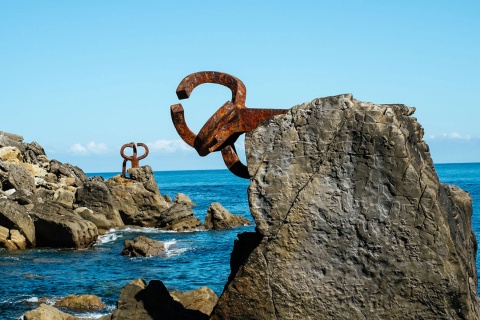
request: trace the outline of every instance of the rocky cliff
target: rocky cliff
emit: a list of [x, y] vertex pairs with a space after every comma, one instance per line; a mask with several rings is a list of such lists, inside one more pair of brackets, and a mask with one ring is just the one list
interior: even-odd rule
[[[100, 177], [88, 178], [80, 168], [54, 160], [49, 160], [42, 147], [37, 142], [25, 143], [22, 136], [0, 131], [0, 248], [17, 249], [31, 248], [36, 246], [84, 248], [94, 244], [98, 236], [112, 228], [122, 227], [126, 225], [157, 227], [170, 230], [193, 230], [201, 225], [200, 219], [196, 218], [189, 203], [168, 202], [161, 195], [150, 166], [129, 169], [129, 179], [117, 175], [106, 181]], [[188, 199], [187, 195], [181, 195], [181, 199]]]
[[232, 255], [232, 273], [210, 319], [480, 319], [475, 261], [477, 244], [471, 225], [472, 206], [469, 194], [455, 186], [447, 186], [439, 181], [426, 144], [423, 140], [423, 130], [413, 115], [414, 109], [401, 105], [379, 105], [357, 101], [350, 95], [340, 95], [316, 100], [293, 107], [287, 114], [270, 119], [248, 134], [245, 143], [251, 183], [248, 191], [251, 211], [256, 223], [256, 233], [240, 235]]

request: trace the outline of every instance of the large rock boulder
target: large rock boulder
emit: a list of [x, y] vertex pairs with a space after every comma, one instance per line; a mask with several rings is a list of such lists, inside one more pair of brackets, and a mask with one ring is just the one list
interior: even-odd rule
[[256, 223], [259, 243], [256, 247], [238, 251], [243, 253], [251, 251], [225, 288], [210, 319], [480, 319], [480, 313], [475, 262], [477, 245], [471, 222], [472, 209], [470, 195], [458, 188], [440, 183], [423, 136], [423, 129], [411, 115], [414, 110], [403, 105], [378, 105], [356, 101], [350, 94], [318, 99], [292, 108], [287, 114], [270, 119], [248, 134], [245, 143], [249, 171], [252, 176], [248, 192], [251, 211]]
[[208, 319], [204, 313], [194, 310], [185, 309], [182, 304], [174, 300], [170, 295], [168, 291], [162, 282], [158, 280], [151, 280], [148, 285], [141, 279], [135, 279], [123, 288], [117, 303], [117, 308], [110, 317], [105, 317], [105, 319], [114, 320], [152, 320], [156, 319], [169, 320], [204, 320]]
[[94, 244], [98, 237], [98, 229], [93, 223], [82, 218], [58, 203], [52, 202], [45, 202], [47, 203], [36, 204], [31, 213], [34, 218], [35, 233], [38, 246], [68, 248], [85, 248]]
[[249, 220], [239, 215], [233, 215], [218, 202], [213, 202], [208, 208], [204, 224], [205, 229], [223, 230], [251, 224]]
[[139, 236], [132, 240], [127, 240], [123, 242], [125, 247], [122, 251], [122, 255], [132, 256], [137, 257], [150, 257], [159, 255], [165, 252], [165, 246], [163, 242], [154, 240], [143, 236]]
[[201, 228], [201, 222], [198, 218], [194, 216], [194, 212], [190, 206], [184, 203], [174, 203], [171, 207], [161, 213], [161, 214], [156, 225], [156, 227], [160, 228], [164, 230], [183, 231], [190, 231]]
[[194, 311], [198, 311], [205, 315], [205, 317], [209, 316], [211, 313], [218, 300], [218, 297], [213, 290], [207, 287], [202, 287], [197, 289], [189, 291], [184, 292], [176, 291], [171, 291], [170, 294], [174, 300], [181, 303], [185, 309]]
[[98, 296], [86, 294], [87, 295], [69, 295], [55, 302], [55, 307], [61, 307], [73, 310], [79, 310], [83, 311], [98, 310], [105, 308], [105, 305]]
[[23, 317], [24, 320], [89, 320], [84, 318], [83, 319], [63, 312], [52, 306], [42, 303], [37, 309], [30, 311], [26, 312]]
[[125, 225], [134, 225], [146, 227], [155, 227], [160, 217], [161, 213], [170, 206], [161, 195], [157, 184], [154, 178], [153, 172], [150, 166], [143, 166], [141, 167], [127, 169], [131, 178], [123, 178], [119, 175], [113, 177], [105, 182], [114, 198], [114, 205], [118, 210]]
[[[34, 247], [36, 244], [35, 229], [34, 222], [30, 215], [25, 207], [12, 200], [4, 198], [0, 198], [0, 225], [7, 229], [12, 230], [17, 230], [21, 236], [25, 238], [26, 243], [26, 247]], [[7, 239], [12, 240], [11, 235], [9, 235]], [[10, 247], [12, 249], [14, 248]]]
[[75, 204], [79, 207], [74, 211], [83, 218], [92, 222], [96, 225], [98, 229], [104, 232], [111, 228], [120, 227], [124, 225], [123, 221], [118, 210], [115, 205], [115, 199], [107, 186], [103, 181], [95, 179], [91, 179], [76, 189], [75, 198]]

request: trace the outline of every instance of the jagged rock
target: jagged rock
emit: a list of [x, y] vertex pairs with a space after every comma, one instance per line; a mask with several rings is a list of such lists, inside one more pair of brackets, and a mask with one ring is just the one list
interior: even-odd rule
[[218, 296], [216, 295], [214, 291], [207, 287], [202, 287], [197, 289], [185, 292], [175, 291], [171, 291], [170, 294], [174, 300], [180, 302], [186, 309], [199, 311], [207, 316], [209, 316], [218, 300]]
[[21, 235], [25, 238], [27, 247], [34, 247], [36, 243], [35, 228], [34, 223], [27, 210], [25, 207], [9, 199], [0, 198], [0, 225], [10, 230], [18, 230]]
[[138, 257], [147, 257], [156, 256], [162, 254], [166, 250], [163, 242], [154, 240], [143, 236], [139, 236], [132, 240], [127, 240], [123, 242], [125, 247], [122, 252], [122, 256], [123, 255]]
[[191, 200], [188, 196], [182, 193], [178, 193], [175, 197], [174, 199], [174, 203], [181, 203], [185, 204], [189, 206], [196, 206], [196, 203]]
[[35, 192], [35, 181], [33, 177], [29, 173], [21, 164], [17, 163], [0, 161], [0, 181], [2, 190], [14, 189], [17, 190], [27, 190], [30, 192]]
[[198, 228], [201, 226], [201, 222], [198, 218], [194, 216], [194, 213], [191, 207], [183, 203], [174, 203], [171, 207], [166, 210], [162, 212], [156, 227], [166, 230], [183, 231], [193, 230]]
[[130, 168], [128, 171], [130, 178], [123, 178], [119, 175], [113, 177], [105, 182], [111, 193], [114, 199], [114, 205], [118, 210], [125, 225], [134, 225], [148, 227], [154, 227], [157, 223], [160, 216], [161, 212], [168, 208], [168, 204], [161, 195], [153, 174], [151, 167], [146, 166], [135, 168]]
[[82, 218], [75, 214], [71, 211], [59, 204], [54, 202], [48, 202], [41, 204], [36, 204], [31, 213], [34, 218], [36, 240], [38, 246], [69, 248], [83, 248], [88, 247], [94, 244], [98, 237], [98, 229], [93, 223]]
[[205, 320], [209, 318], [199, 311], [185, 309], [182, 304], [174, 300], [170, 295], [168, 291], [162, 282], [158, 280], [151, 280], [148, 285], [141, 279], [135, 279], [128, 284], [123, 288], [117, 303], [117, 309], [112, 313], [111, 317], [107, 317], [104, 319], [119, 320], [152, 320], [156, 319], [169, 320]]
[[94, 295], [69, 295], [54, 303], [56, 307], [63, 307], [68, 309], [77, 310], [97, 310], [105, 308], [105, 305], [98, 296]]
[[480, 319], [475, 261], [476, 241], [471, 224], [471, 197], [459, 188], [440, 184], [426, 144], [422, 139], [424, 130], [411, 115], [414, 109], [401, 105], [377, 105], [354, 100], [350, 94], [315, 100], [295, 107], [285, 114], [268, 120], [247, 135], [245, 140], [248, 168], [252, 177], [248, 191], [250, 206], [260, 241], [225, 288], [210, 319], [412, 319]]
[[[105, 231], [111, 228], [120, 227], [124, 225], [124, 224], [119, 212], [114, 204], [115, 199], [107, 186], [103, 181], [92, 180], [86, 182], [81, 186], [77, 188], [75, 195], [75, 204], [79, 206], [79, 207], [76, 211], [81, 217], [92, 222], [101, 230]], [[82, 208], [87, 208], [90, 210], [80, 209]]]
[[172, 198], [168, 195], [163, 195], [164, 200], [170, 205], [174, 203], [173, 202]]
[[251, 223], [250, 221], [242, 216], [238, 215], [233, 215], [218, 202], [213, 202], [208, 208], [204, 224], [205, 229], [223, 230], [245, 225], [250, 225]]
[[89, 320], [84, 318], [79, 318], [61, 311], [52, 306], [42, 303], [37, 309], [30, 311], [26, 312], [23, 317], [24, 320]]

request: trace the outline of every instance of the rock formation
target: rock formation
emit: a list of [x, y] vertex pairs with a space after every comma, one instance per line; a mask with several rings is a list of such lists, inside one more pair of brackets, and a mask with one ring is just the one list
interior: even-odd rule
[[163, 242], [154, 240], [143, 236], [139, 236], [132, 240], [127, 240], [123, 242], [125, 247], [122, 252], [122, 256], [123, 255], [138, 257], [147, 257], [156, 256], [162, 254], [166, 250]]
[[185, 292], [175, 291], [171, 291], [170, 294], [174, 300], [181, 303], [183, 307], [189, 310], [195, 311], [199, 311], [208, 317], [211, 313], [218, 300], [218, 296], [216, 295], [214, 291], [207, 287], [203, 287], [190, 291]]
[[37, 309], [30, 311], [26, 312], [23, 317], [24, 320], [89, 320], [87, 319], [82, 319], [69, 314], [63, 312], [52, 306], [42, 303]]
[[190, 206], [195, 205], [185, 194], [178, 194], [175, 202], [169, 202], [161, 195], [150, 166], [128, 169], [130, 178], [126, 179], [118, 175], [106, 181], [100, 177], [88, 178], [80, 168], [54, 160], [49, 160], [41, 146], [37, 142], [25, 143], [21, 136], [0, 131], [0, 248], [17, 249], [31, 248], [36, 246], [85, 248], [94, 244], [99, 234], [103, 234], [112, 228], [130, 225], [162, 228], [168, 230], [194, 230], [202, 224], [195, 216]]
[[55, 303], [55, 307], [61, 307], [73, 310], [80, 310], [84, 311], [93, 310], [99, 310], [105, 308], [105, 305], [98, 296], [94, 295], [90, 295], [69, 295], [61, 299]]
[[144, 166], [140, 167], [127, 169], [131, 178], [122, 178], [120, 174], [106, 181], [106, 184], [113, 195], [115, 207], [117, 207], [125, 224], [130, 225], [134, 225], [148, 227], [155, 227], [160, 218], [160, 213], [168, 209], [169, 205], [161, 195], [155, 179], [153, 177], [153, 171], [150, 166]]
[[223, 230], [251, 224], [249, 220], [239, 215], [233, 215], [218, 202], [213, 202], [208, 208], [204, 224], [205, 229]]
[[117, 303], [117, 309], [109, 316], [102, 317], [101, 320], [152, 320], [156, 319], [171, 320], [207, 320], [209, 316], [197, 310], [187, 309], [179, 302], [174, 300], [162, 282], [158, 280], [151, 280], [148, 285], [141, 279], [135, 279], [128, 284], [123, 288]]
[[470, 195], [459, 188], [440, 183], [423, 136], [423, 130], [411, 113], [415, 110], [402, 105], [378, 105], [356, 101], [350, 94], [318, 99], [292, 108], [287, 114], [270, 119], [248, 134], [245, 143], [249, 172], [252, 176], [248, 192], [251, 211], [256, 223], [256, 233], [244, 235], [236, 244], [238, 256], [232, 256], [232, 274], [212, 314], [212, 319], [480, 319], [480, 313], [475, 262], [477, 244], [471, 223], [472, 206]]

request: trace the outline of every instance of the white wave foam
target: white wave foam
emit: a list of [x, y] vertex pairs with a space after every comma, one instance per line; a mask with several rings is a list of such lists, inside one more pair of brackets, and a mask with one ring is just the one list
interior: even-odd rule
[[165, 252], [165, 256], [167, 257], [171, 257], [180, 255], [189, 250], [191, 248], [176, 248], [177, 240], [173, 239], [169, 239], [171, 240], [164, 241], [164, 245], [166, 250]]
[[106, 234], [99, 236], [95, 245], [105, 244], [116, 240], [120, 237], [122, 237], [122, 235], [118, 235], [117, 233], [106, 233]]
[[24, 300], [26, 302], [33, 303], [37, 303], [39, 300], [39, 298], [37, 297], [31, 297]]

